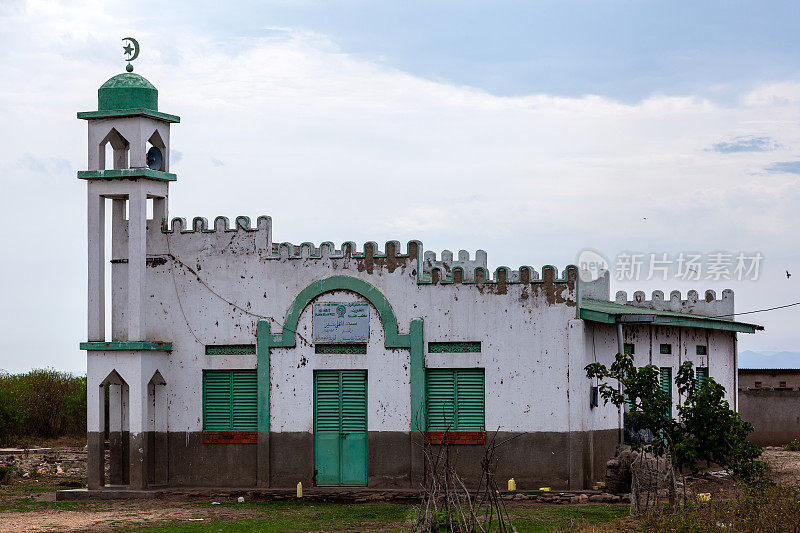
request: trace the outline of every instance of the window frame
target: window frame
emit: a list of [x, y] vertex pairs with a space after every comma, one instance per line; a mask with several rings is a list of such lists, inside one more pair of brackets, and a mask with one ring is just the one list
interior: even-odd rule
[[[256, 369], [204, 369], [202, 376], [202, 431], [258, 431], [258, 385]], [[217, 406], [209, 403], [208, 381], [211, 375], [221, 376], [227, 374], [228, 381], [226, 394], [228, 402], [227, 413], [228, 424], [209, 427], [209, 410]], [[246, 378], [247, 389], [241, 388], [237, 391], [236, 385], [237, 377], [240, 382]], [[237, 418], [246, 418], [247, 423], [237, 423]], [[245, 411], [244, 415], [239, 413]]]
[[[485, 431], [486, 425], [486, 387], [485, 368], [425, 368], [425, 430], [429, 432], [446, 431], [456, 432], [467, 431]], [[480, 410], [482, 414], [480, 428], [473, 425], [464, 426], [459, 421], [459, 409], [465, 407], [464, 402], [469, 401], [473, 403], [477, 400], [473, 397], [462, 401], [459, 391], [459, 375], [466, 375], [471, 373], [480, 374], [481, 385]], [[445, 400], [452, 404], [453, 408], [452, 415], [445, 414], [443, 419], [450, 418], [450, 425], [445, 427], [431, 426], [431, 410], [437, 407], [431, 405], [431, 397], [430, 390], [432, 385], [430, 381], [433, 375], [438, 374], [450, 374], [452, 381], [452, 396]], [[465, 383], [465, 387], [473, 385]], [[462, 388], [461, 395], [465, 392]]]

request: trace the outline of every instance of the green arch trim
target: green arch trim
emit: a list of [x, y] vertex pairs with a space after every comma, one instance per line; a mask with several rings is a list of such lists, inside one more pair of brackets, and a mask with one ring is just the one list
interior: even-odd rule
[[338, 290], [352, 291], [366, 298], [378, 311], [385, 334], [385, 348], [408, 348], [410, 352], [410, 381], [412, 420], [412, 431], [419, 431], [423, 424], [419, 419], [423, 412], [424, 392], [423, 319], [411, 319], [409, 334], [399, 334], [396, 316], [387, 298], [376, 287], [365, 281], [351, 276], [332, 276], [313, 283], [301, 291], [289, 307], [280, 333], [272, 333], [269, 321], [259, 321], [257, 325], [257, 368], [259, 395], [258, 416], [258, 431], [268, 433], [270, 429], [269, 419], [270, 399], [270, 348], [291, 348], [296, 346], [296, 328], [301, 313], [313, 299], [325, 293]]
[[291, 347], [295, 346], [295, 334], [300, 314], [313, 299], [325, 293], [338, 290], [352, 291], [366, 298], [378, 311], [385, 333], [385, 346], [391, 348], [410, 348], [410, 340], [408, 334], [399, 335], [396, 317], [388, 300], [378, 289], [369, 283], [360, 279], [348, 276], [333, 276], [313, 283], [301, 291], [289, 308], [284, 320], [282, 333], [273, 335], [274, 346]]

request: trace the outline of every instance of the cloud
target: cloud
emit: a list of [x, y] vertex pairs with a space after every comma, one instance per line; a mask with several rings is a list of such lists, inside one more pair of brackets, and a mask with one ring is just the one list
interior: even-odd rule
[[180, 162], [183, 158], [183, 153], [175, 149], [176, 148], [171, 148], [170, 151], [170, 160], [172, 164], [176, 164]]
[[766, 166], [764, 170], [769, 173], [775, 174], [784, 173], [795, 174], [800, 175], [800, 160], [796, 161], [792, 161], [774, 162], [767, 166]]
[[403, 233], [428, 231], [440, 229], [445, 226], [447, 218], [443, 209], [435, 206], [427, 206], [425, 207], [415, 207], [408, 210], [403, 214], [392, 218], [388, 221], [387, 226], [395, 230]]
[[59, 175], [67, 175], [71, 173], [72, 169], [71, 165], [67, 159], [59, 157], [41, 157], [30, 154], [26, 154], [17, 161], [22, 167], [31, 172], [36, 174]]
[[[132, 22], [124, 5], [111, 14], [98, 1], [90, 5], [36, 2], [30, 15], [13, 15], [0, 34], [6, 75], [0, 78], [0, 115], [15, 128], [0, 131], [0, 174], [18, 177], [15, 195], [2, 200], [4, 215], [15, 221], [30, 217], [30, 205], [17, 198], [37, 197], [37, 225], [22, 233], [11, 225], [0, 229], [1, 241], [31, 250], [0, 264], [0, 274], [11, 279], [23, 270], [42, 280], [51, 279], [50, 250], [29, 243], [48, 242], [59, 247], [58, 289], [75, 291], [60, 300], [72, 310], [85, 300], [85, 184], [65, 175], [70, 168], [85, 168], [86, 134], [73, 112], [95, 108], [97, 86], [124, 67], [119, 48], [122, 35], [134, 34], [145, 48], [135, 68], [159, 88], [159, 109], [183, 117], [172, 129], [173, 163], [180, 163], [179, 183], [170, 191], [170, 214], [185, 217], [248, 214], [273, 216], [276, 241], [385, 241], [397, 238], [420, 238], [429, 250], [486, 249], [493, 264], [566, 265], [578, 250], [591, 246], [610, 256], [623, 249], [762, 250], [767, 257], [785, 256], [799, 199], [788, 179], [753, 180], [754, 173], [800, 173], [800, 161], [772, 162], [778, 139], [789, 145], [800, 143], [800, 99], [796, 84], [776, 84], [755, 90], [726, 106], [694, 94], [655, 95], [633, 104], [599, 94], [574, 97], [534, 92], [517, 96], [498, 96], [477, 88], [429, 79], [346, 52], [325, 36], [280, 27], [265, 37], [212, 38], [200, 28], [164, 19]], [[52, 287], [42, 284], [10, 286], [7, 299], [30, 303], [30, 310], [0, 309], [0, 321], [27, 339], [37, 334], [24, 319], [52, 297]], [[49, 329], [30, 364], [40, 365], [54, 357], [52, 347], [80, 336], [85, 313], [73, 312], [75, 325]], [[740, 309], [759, 309], [766, 295], [782, 293], [767, 281], [750, 292], [734, 285]], [[768, 325], [770, 333], [794, 340], [792, 325]], [[85, 365], [85, 355], [75, 349], [61, 357]], [[719, 153], [755, 152], [751, 158], [719, 157]], [[69, 228], [52, 239], [55, 226]], [[36, 179], [56, 173], [59, 180]], [[0, 357], [0, 367], [13, 363]]]
[[730, 141], [725, 141], [713, 144], [710, 151], [726, 154], [744, 152], [763, 152], [774, 151], [783, 147], [768, 136], [767, 136], [744, 136], [737, 137]]

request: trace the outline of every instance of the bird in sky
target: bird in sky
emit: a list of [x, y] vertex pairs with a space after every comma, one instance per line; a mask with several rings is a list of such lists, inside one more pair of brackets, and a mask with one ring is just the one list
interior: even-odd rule
[[786, 272], [786, 276], [788, 280], [791, 276], [791, 275], [788, 271], [787, 269]]

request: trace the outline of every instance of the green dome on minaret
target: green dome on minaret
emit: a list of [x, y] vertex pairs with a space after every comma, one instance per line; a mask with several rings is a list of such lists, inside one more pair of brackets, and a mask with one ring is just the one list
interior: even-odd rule
[[125, 72], [108, 79], [98, 90], [98, 111], [124, 110], [131, 109], [147, 109], [158, 112], [158, 91], [147, 79], [140, 75], [132, 72]]

